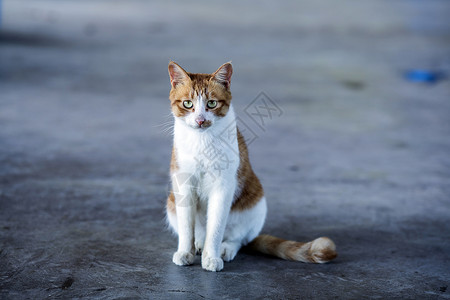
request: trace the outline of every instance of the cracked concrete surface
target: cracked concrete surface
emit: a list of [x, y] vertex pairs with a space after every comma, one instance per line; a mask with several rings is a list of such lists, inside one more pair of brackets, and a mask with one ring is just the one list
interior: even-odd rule
[[[3, 0], [0, 47], [0, 297], [4, 299], [81, 298], [110, 299], [126, 298], [179, 299], [222, 298], [226, 299], [331, 298], [356, 299], [374, 298], [448, 299], [450, 279], [450, 85], [447, 77], [433, 84], [409, 83], [402, 74], [409, 69], [428, 69], [450, 73], [450, 4], [446, 1], [330, 1], [243, 2], [85, 1], [45, 1]], [[177, 242], [165, 226], [164, 215], [171, 145], [167, 65], [171, 58], [191, 72], [210, 72], [231, 59], [235, 70], [232, 87], [236, 112], [257, 137], [250, 147], [251, 161], [266, 190], [269, 212], [264, 232], [301, 241], [327, 235], [337, 243], [339, 257], [331, 264], [317, 265], [289, 262], [243, 251], [218, 274], [202, 271], [198, 256], [193, 267], [177, 267], [170, 261]], [[284, 112], [260, 129], [244, 112], [259, 92], [264, 90]]]

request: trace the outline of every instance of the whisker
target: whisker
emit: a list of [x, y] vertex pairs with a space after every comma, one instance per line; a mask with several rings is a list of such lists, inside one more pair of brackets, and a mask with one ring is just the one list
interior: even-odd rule
[[163, 116], [165, 120], [161, 122], [158, 124], [153, 125], [152, 127], [157, 128], [164, 134], [172, 136], [174, 132], [174, 126], [173, 113], [171, 112], [168, 114]]
[[161, 127], [169, 125], [173, 125], [173, 121], [166, 121], [168, 122], [164, 122], [157, 124], [153, 125], [153, 127]]

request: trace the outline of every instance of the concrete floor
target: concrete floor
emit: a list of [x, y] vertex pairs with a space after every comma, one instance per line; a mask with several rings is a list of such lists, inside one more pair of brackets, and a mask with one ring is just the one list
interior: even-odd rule
[[[405, 81], [404, 72], [418, 67], [450, 74], [450, 3], [446, 1], [287, 1], [280, 4], [263, 1], [193, 2], [137, 1], [38, 1], [4, 0], [0, 47], [0, 299], [86, 298], [101, 299], [137, 298], [168, 299], [240, 298], [371, 299], [450, 299], [450, 84], [447, 76], [433, 85]], [[192, 72], [211, 72], [227, 60], [233, 60], [235, 72], [232, 85], [235, 109], [254, 140], [250, 146], [251, 161], [265, 188], [270, 212], [263, 232], [301, 241], [327, 235], [337, 243], [339, 256], [332, 264], [316, 265], [290, 262], [242, 251], [221, 273], [204, 272], [198, 261], [191, 267], [177, 267], [170, 261], [177, 242], [165, 226], [164, 213], [171, 146], [167, 64], [172, 58]], [[284, 111], [281, 116], [275, 115], [260, 128], [245, 113], [262, 90]]]

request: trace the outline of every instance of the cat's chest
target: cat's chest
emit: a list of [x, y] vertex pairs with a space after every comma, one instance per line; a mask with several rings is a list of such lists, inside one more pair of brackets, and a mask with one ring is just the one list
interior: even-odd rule
[[225, 141], [212, 132], [209, 134], [199, 134], [188, 132], [183, 132], [180, 134], [176, 135], [174, 141], [177, 163], [179, 172], [189, 173], [200, 179], [208, 178], [211, 179], [222, 178], [225, 176], [235, 176], [239, 165], [239, 161], [237, 141], [231, 140]]
[[238, 156], [231, 150], [229, 146], [219, 140], [213, 140], [206, 143], [200, 143], [196, 141], [185, 141], [175, 144], [178, 165], [181, 170], [199, 174], [210, 173], [217, 173], [220, 171], [228, 171], [234, 169], [238, 166]]

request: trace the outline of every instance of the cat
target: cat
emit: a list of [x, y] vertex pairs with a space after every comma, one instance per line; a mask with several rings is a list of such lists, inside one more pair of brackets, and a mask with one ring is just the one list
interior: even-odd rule
[[[193, 264], [196, 253], [201, 255], [201, 264], [203, 269], [210, 271], [222, 271], [225, 262], [233, 260], [242, 246], [248, 245], [253, 249], [263, 253], [289, 260], [317, 263], [325, 263], [337, 257], [335, 244], [328, 238], [322, 237], [306, 243], [285, 240], [267, 235], [258, 235], [263, 227], [267, 211], [266, 201], [261, 183], [250, 165], [247, 146], [242, 135], [236, 125], [236, 119], [231, 100], [230, 82], [233, 71], [231, 63], [225, 63], [212, 74], [196, 74], [187, 72], [172, 60], [168, 66], [171, 88], [169, 97], [174, 121], [174, 139], [170, 168], [172, 187], [167, 200], [167, 219], [171, 228], [178, 236], [178, 248], [173, 257], [173, 262], [180, 266]], [[213, 153], [226, 157], [226, 164], [218, 165], [207, 153]]]

